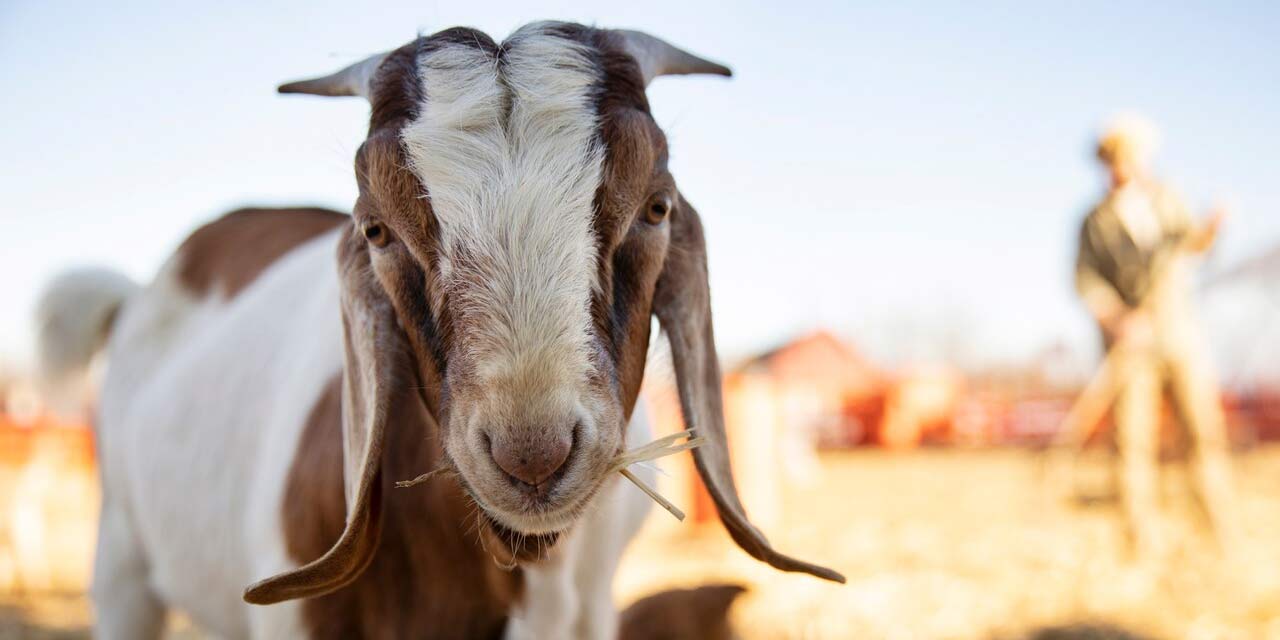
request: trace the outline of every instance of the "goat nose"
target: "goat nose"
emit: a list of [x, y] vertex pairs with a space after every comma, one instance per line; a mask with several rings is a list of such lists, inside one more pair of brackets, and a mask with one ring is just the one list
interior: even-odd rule
[[570, 433], [563, 436], [546, 438], [531, 442], [515, 443], [503, 443], [495, 441], [491, 443], [491, 456], [498, 467], [515, 480], [530, 486], [537, 486], [553, 476], [565, 463], [569, 457], [573, 442]]

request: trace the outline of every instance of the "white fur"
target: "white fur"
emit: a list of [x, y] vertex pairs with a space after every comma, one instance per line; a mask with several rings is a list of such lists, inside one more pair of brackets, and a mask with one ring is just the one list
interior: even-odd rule
[[448, 46], [424, 55], [418, 62], [426, 98], [419, 117], [402, 131], [402, 140], [414, 171], [426, 187], [441, 230], [441, 273], [454, 313], [468, 321], [465, 350], [479, 377], [534, 375], [560, 377], [552, 386], [574, 385], [592, 365], [587, 353], [590, 293], [596, 282], [596, 252], [592, 232], [593, 199], [601, 178], [603, 151], [597, 139], [597, 118], [590, 93], [600, 74], [582, 45], [545, 33], [546, 25], [534, 23], [509, 37], [503, 62], [470, 45]]
[[111, 341], [110, 363], [105, 382], [99, 427], [104, 499], [94, 590], [100, 638], [141, 638], [167, 606], [182, 609], [202, 626], [224, 637], [294, 637], [301, 635], [296, 604], [251, 608], [239, 598], [248, 583], [296, 565], [285, 553], [280, 517], [283, 490], [305, 416], [327, 380], [341, 370], [341, 339], [334, 248], [336, 234], [329, 233], [286, 256], [231, 302], [194, 300], [174, 281], [175, 264], [165, 268], [152, 286], [124, 310]]
[[[608, 480], [589, 507], [590, 511], [553, 550], [547, 562], [524, 567], [526, 601], [513, 615], [506, 632], [507, 640], [554, 638], [608, 639], [617, 634], [617, 614], [612, 595], [613, 578], [624, 550], [637, 533], [653, 505], [649, 498], [619, 476]], [[633, 413], [627, 437], [628, 448], [637, 447], [651, 441], [651, 428], [641, 400]], [[633, 471], [652, 486], [656, 475], [652, 469], [636, 466]]]

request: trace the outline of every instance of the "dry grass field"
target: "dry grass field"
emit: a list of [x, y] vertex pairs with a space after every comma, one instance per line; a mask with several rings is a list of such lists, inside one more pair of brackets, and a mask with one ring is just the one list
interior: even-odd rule
[[729, 548], [727, 536], [710, 534], [695, 541], [645, 538], [634, 548], [622, 576], [623, 596], [712, 579], [742, 582], [752, 589], [732, 611], [737, 630], [745, 638], [1280, 638], [1280, 448], [1242, 453], [1237, 462], [1246, 537], [1230, 561], [1218, 553], [1202, 526], [1181, 465], [1166, 466], [1166, 516], [1175, 547], [1168, 561], [1145, 569], [1129, 559], [1105, 459], [1096, 455], [1078, 471], [1074, 498], [1047, 490], [1040, 457], [1025, 451], [921, 451], [898, 454], [867, 450], [824, 457], [824, 478], [812, 491], [788, 491], [785, 527], [771, 533], [775, 544], [811, 559], [832, 563], [850, 579], [843, 587], [770, 571]]
[[[731, 611], [737, 633], [747, 638], [1280, 638], [1280, 447], [1245, 452], [1237, 458], [1245, 538], [1229, 560], [1217, 551], [1200, 526], [1181, 465], [1166, 466], [1165, 512], [1175, 545], [1170, 558], [1159, 566], [1140, 567], [1128, 559], [1105, 464], [1096, 458], [1079, 472], [1075, 500], [1045, 488], [1038, 457], [1030, 452], [929, 450], [894, 454], [869, 450], [823, 456], [823, 474], [815, 487], [786, 490], [785, 525], [769, 533], [779, 547], [807, 558], [829, 563], [849, 576], [845, 587], [774, 572], [734, 549], [717, 527], [692, 535], [652, 525], [627, 556], [617, 585], [623, 603], [665, 588], [728, 580], [751, 587]], [[81, 595], [0, 601], [0, 639], [82, 637], [89, 613]], [[179, 630], [174, 637], [195, 635]]]

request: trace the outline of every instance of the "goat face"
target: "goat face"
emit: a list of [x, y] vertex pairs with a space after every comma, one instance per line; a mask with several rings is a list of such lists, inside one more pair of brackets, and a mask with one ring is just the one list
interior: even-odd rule
[[597, 30], [558, 22], [526, 25], [500, 44], [470, 28], [442, 31], [324, 78], [282, 86], [282, 92], [366, 96], [372, 105], [370, 132], [355, 158], [359, 193], [351, 232], [339, 248], [347, 345], [344, 396], [349, 523], [343, 538], [324, 559], [264, 583], [255, 601], [271, 601], [333, 589], [360, 572], [360, 557], [376, 544], [381, 432], [402, 401], [421, 401], [438, 424], [445, 459], [516, 560], [550, 544], [572, 524], [605, 480], [624, 443], [624, 429], [639, 392], [653, 314], [670, 334], [686, 422], [711, 441], [697, 453], [698, 466], [731, 533], [754, 555], [786, 569], [820, 570], [777, 554], [747, 521], [733, 487], [724, 439], [701, 227], [695, 211], [680, 197], [668, 168], [665, 137], [650, 115], [644, 86], [662, 73], [730, 73], [725, 69], [638, 32]]
[[[635, 399], [648, 340], [652, 294], [667, 249], [670, 211], [677, 195], [666, 167], [665, 140], [649, 115], [636, 65], [608, 72], [587, 31], [553, 24], [522, 29], [500, 45], [469, 29], [446, 32], [394, 53], [374, 78], [372, 100], [376, 114], [383, 105], [412, 104], [416, 108], [389, 126], [376, 127], [358, 153], [356, 223], [367, 244], [373, 271], [409, 337], [440, 426], [445, 454], [478, 504], [498, 527], [523, 534], [554, 535], [567, 528], [598, 487], [623, 444], [623, 429]], [[615, 103], [600, 113], [605, 94]]]

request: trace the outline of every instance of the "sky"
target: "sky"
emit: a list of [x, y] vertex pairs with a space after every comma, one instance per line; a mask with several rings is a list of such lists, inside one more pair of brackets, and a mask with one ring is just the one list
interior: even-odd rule
[[368, 121], [362, 100], [277, 96], [273, 88], [282, 81], [327, 73], [355, 60], [449, 26], [475, 26], [500, 39], [525, 22], [547, 18], [640, 29], [733, 67], [735, 77], [660, 78], [649, 89], [655, 118], [669, 136], [673, 174], [707, 226], [716, 330], [722, 354], [742, 356], [817, 327], [831, 328], [882, 359], [929, 359], [959, 349], [971, 365], [1016, 362], [1056, 343], [1092, 351], [1095, 334], [1070, 285], [1076, 229], [1104, 185], [1091, 153], [1095, 132], [1112, 113], [1136, 109], [1159, 124], [1165, 135], [1157, 168], [1199, 211], [1224, 201], [1233, 213], [1207, 269], [1225, 268], [1280, 242], [1280, 3], [1207, 3], [957, 3], [753, 2], [702, 4], [691, 2], [329, 2], [113, 3], [0, 1], [0, 345], [0, 362], [30, 362], [33, 302], [47, 279], [72, 265], [108, 265], [145, 282], [193, 227], [239, 205], [320, 204], [348, 211], [356, 192], [351, 163]]

